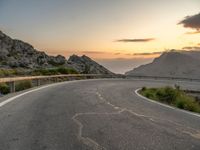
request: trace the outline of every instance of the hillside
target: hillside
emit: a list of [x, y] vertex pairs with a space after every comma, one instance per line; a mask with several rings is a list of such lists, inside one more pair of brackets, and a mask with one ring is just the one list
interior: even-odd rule
[[84, 73], [88, 74], [86, 73], [97, 74], [115, 74], [113, 73], [101, 65], [100, 65], [96, 62], [90, 58], [84, 55], [80, 57], [76, 55], [72, 55], [68, 60], [68, 66], [70, 66], [76, 70], [80, 70], [78, 71]]
[[126, 75], [139, 76], [149, 76], [168, 77], [174, 77], [187, 78], [200, 79], [200, 51], [179, 51], [171, 50], [173, 51], [165, 52], [160, 56], [161, 57], [155, 58], [153, 62], [149, 64], [143, 65], [128, 72], [126, 72]]
[[0, 30], [0, 69], [18, 69], [29, 70], [49, 68], [62, 67], [70, 68], [74, 69], [78, 72], [80, 73], [105, 74], [114, 74], [108, 70], [104, 67], [100, 65], [88, 57], [84, 55], [80, 57], [76, 55], [71, 56], [67, 61], [64, 56], [60, 55], [56, 56], [50, 56], [48, 55], [44, 52], [36, 50], [33, 46], [20, 40], [14, 39], [11, 38], [2, 32]]

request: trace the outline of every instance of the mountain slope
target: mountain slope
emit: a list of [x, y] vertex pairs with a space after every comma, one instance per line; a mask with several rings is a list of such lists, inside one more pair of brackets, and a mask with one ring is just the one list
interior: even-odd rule
[[80, 57], [76, 55], [72, 55], [68, 60], [68, 64], [73, 68], [76, 70], [80, 70], [78, 71], [83, 73], [100, 74], [115, 74], [113, 73], [101, 65], [100, 65], [96, 62], [94, 61], [90, 58], [84, 55]]
[[31, 45], [22, 41], [14, 39], [11, 38], [2, 32], [0, 30], [0, 69], [13, 68], [21, 68], [27, 70], [31, 70], [40, 68], [48, 68], [61, 67], [59, 66], [65, 67], [72, 68], [79, 72], [79, 73], [106, 74], [114, 74], [108, 70], [104, 67], [100, 65], [88, 57], [86, 56], [81, 56], [81, 57], [74, 55], [69, 58], [69, 60], [66, 60], [65, 57], [60, 55], [56, 56], [50, 56], [43, 52], [37, 50]]
[[191, 78], [195, 78], [200, 79], [200, 52], [198, 51], [173, 51], [175, 50], [163, 53], [160, 57], [159, 57], [155, 59], [154, 60], [152, 63], [145, 65], [143, 65], [130, 71], [126, 73], [126, 75], [139, 76], [149, 76], [168, 77], [172, 77]]
[[20, 68], [18, 67], [30, 69], [36, 68], [53, 67], [59, 65], [64, 65], [66, 62], [65, 57], [59, 55], [55, 57], [51, 56], [48, 56], [46, 53], [38, 51], [31, 45], [22, 41], [13, 39], [6, 35], [0, 31], [0, 67], [3, 68]]

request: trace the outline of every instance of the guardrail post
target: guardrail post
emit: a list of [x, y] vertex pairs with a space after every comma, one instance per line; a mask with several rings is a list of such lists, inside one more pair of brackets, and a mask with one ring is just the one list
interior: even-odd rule
[[15, 91], [15, 82], [13, 81], [11, 82], [9, 82], [10, 93], [14, 93]]
[[36, 79], [36, 86], [40, 86], [40, 79]]

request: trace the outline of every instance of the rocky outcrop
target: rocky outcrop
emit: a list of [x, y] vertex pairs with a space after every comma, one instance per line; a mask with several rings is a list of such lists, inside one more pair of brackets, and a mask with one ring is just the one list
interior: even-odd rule
[[107, 69], [101, 65], [100, 65], [88, 57], [84, 55], [80, 57], [76, 55], [72, 55], [68, 60], [68, 64], [73, 68], [78, 71], [82, 73], [86, 73], [87, 75], [87, 73], [96, 74], [114, 74], [111, 72]]
[[46, 53], [38, 51], [31, 45], [22, 41], [18, 40], [12, 39], [0, 31], [0, 65], [1, 67], [20, 68], [18, 67], [25, 68], [29, 68], [29, 69], [45, 67], [52, 67], [58, 65], [64, 65], [66, 61], [65, 58], [65, 57], [59, 55], [55, 57], [51, 56], [48, 56]]
[[155, 59], [154, 60], [152, 63], [145, 65], [143, 65], [130, 71], [126, 73], [126, 75], [137, 76], [147, 76], [166, 77], [174, 77], [185, 78], [200, 79], [200, 51], [181, 51], [171, 50], [173, 51], [165, 52], [159, 57]]
[[8, 36], [2, 32], [0, 30], [0, 68], [17, 68], [30, 69], [28, 70], [39, 68], [49, 68], [61, 66], [73, 68], [74, 69], [80, 73], [104, 74], [113, 74], [108, 70], [91, 59], [89, 57], [85, 56], [80, 57], [75, 55], [71, 56], [68, 61], [64, 58], [66, 57], [60, 55], [56, 56], [50, 56], [48, 55], [44, 52], [36, 50], [33, 46], [29, 44], [19, 40], [13, 39]]

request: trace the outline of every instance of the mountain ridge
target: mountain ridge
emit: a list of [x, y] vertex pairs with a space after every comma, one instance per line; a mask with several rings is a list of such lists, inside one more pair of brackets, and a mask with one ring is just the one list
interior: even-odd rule
[[60, 67], [60, 66], [74, 69], [78, 72], [81, 73], [85, 73], [90, 74], [88, 73], [97, 74], [115, 74], [110, 71], [90, 58], [84, 55], [83, 56], [71, 55], [68, 60], [62, 55], [52, 56], [51, 56], [42, 51], [40, 51], [36, 49], [30, 44], [26, 42], [17, 39], [13, 39], [7, 35], [5, 34], [0, 30], [0, 69], [6, 69], [21, 68], [27, 70], [39, 69], [44, 68], [49, 68]]
[[173, 50], [171, 51], [165, 52], [159, 57], [154, 59], [153, 62], [145, 65], [142, 65], [132, 70], [125, 73], [126, 75], [133, 76], [147, 76], [166, 77], [170, 77], [185, 78], [200, 79], [200, 69], [199, 71], [200, 65], [200, 51], [177, 51]]

